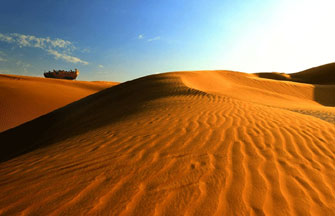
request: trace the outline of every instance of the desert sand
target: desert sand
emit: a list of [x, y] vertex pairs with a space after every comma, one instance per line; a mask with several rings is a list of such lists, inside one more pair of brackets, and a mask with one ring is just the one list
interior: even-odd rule
[[[326, 65], [296, 74], [267, 73], [251, 74], [229, 71], [201, 71], [168, 73], [153, 75], [126, 82], [96, 93], [34, 120], [0, 134], [1, 149], [0, 154], [0, 215], [213, 215], [335, 215], [335, 72], [320, 73]], [[315, 84], [309, 80], [314, 76], [321, 78]]]
[[57, 109], [82, 98], [99, 91], [117, 84], [112, 82], [98, 82], [76, 81], [49, 79], [35, 77], [0, 74], [0, 132], [1, 132], [14, 127]]

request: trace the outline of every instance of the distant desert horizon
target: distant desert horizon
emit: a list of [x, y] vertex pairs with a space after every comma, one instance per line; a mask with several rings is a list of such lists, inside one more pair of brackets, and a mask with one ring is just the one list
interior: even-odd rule
[[157, 0], [135, 1], [50, 1], [40, 0], [28, 1], [2, 0], [0, 11], [0, 216], [244, 216], [335, 216], [335, 58], [334, 0], [269, 0], [265, 1], [253, 0], [169, 1]]
[[223, 70], [207, 71], [183, 71], [150, 75], [121, 83], [103, 82], [69, 81], [29, 77], [0, 75], [1, 119], [0, 148], [0, 215], [220, 215], [335, 215], [335, 62], [291, 74], [279, 73], [247, 73]]

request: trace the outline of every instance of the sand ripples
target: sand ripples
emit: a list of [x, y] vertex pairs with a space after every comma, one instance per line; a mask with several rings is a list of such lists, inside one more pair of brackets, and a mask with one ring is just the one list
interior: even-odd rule
[[0, 165], [0, 187], [2, 197], [6, 197], [0, 204], [0, 214], [12, 215], [20, 212], [24, 215], [44, 214], [59, 215], [203, 215], [335, 215], [335, 209], [335, 127], [330, 123], [315, 117], [283, 109], [234, 98], [227, 93], [221, 94], [199, 90], [189, 81], [186, 87], [177, 74], [159, 76], [164, 77], [164, 84], [160, 91], [164, 91], [164, 97], [154, 97], [142, 104], [146, 108], [121, 121], [113, 122], [87, 132], [5, 162]]

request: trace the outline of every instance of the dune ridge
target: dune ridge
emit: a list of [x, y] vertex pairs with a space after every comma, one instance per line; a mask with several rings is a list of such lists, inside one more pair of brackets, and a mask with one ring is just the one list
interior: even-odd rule
[[300, 72], [288, 74], [275, 72], [269, 73], [256, 73], [256, 75], [263, 78], [267, 78], [271, 79], [280, 80], [292, 81], [297, 82], [313, 84], [335, 84], [335, 63], [331, 63], [323, 65], [322, 65], [305, 70]]
[[[261, 78], [257, 75], [228, 71], [201, 71], [158, 74], [130, 81], [99, 92], [13, 129], [0, 133], [0, 142], [8, 145], [1, 145], [0, 184], [1, 197], [5, 197], [0, 204], [0, 214], [73, 215], [256, 215], [335, 215], [335, 210], [335, 132], [335, 108], [319, 102], [330, 100], [335, 86], [328, 85], [322, 98], [315, 98], [315, 85], [288, 81], [281, 81]], [[44, 127], [51, 120], [53, 125]], [[37, 133], [43, 127], [44, 134]], [[67, 132], [66, 128], [74, 129]]]
[[76, 81], [63, 80], [24, 76], [0, 74], [0, 132], [7, 130], [7, 129], [15, 127], [23, 123], [31, 120], [84, 97], [117, 84], [116, 82], [98, 82]]

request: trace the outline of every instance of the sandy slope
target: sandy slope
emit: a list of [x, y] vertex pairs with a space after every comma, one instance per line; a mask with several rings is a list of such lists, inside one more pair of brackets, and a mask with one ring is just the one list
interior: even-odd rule
[[28, 123], [0, 134], [1, 149], [0, 157], [3, 161], [0, 165], [0, 214], [13, 215], [20, 213], [24, 215], [230, 215], [335, 215], [335, 130], [334, 85], [319, 85], [264, 79], [256, 75], [225, 71], [202, 71], [161, 74], [150, 76], [124, 83], [90, 96]]
[[76, 81], [60, 80], [14, 75], [0, 75], [0, 132], [16, 126], [61, 107], [86, 96], [116, 84], [111, 82], [98, 82]]

